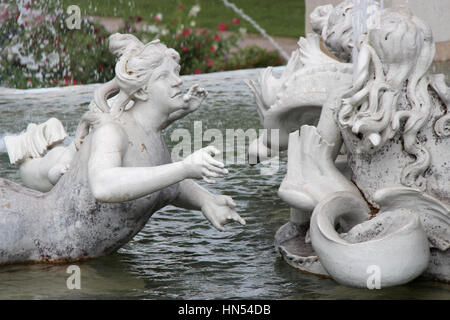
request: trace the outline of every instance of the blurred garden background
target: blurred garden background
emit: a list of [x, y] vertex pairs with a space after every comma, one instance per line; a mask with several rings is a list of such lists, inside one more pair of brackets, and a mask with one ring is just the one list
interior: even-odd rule
[[[97, 1], [87, 0], [22, 0], [18, 1], [1, 1], [0, 6], [0, 86], [18, 88], [49, 87], [110, 81], [114, 74], [115, 57], [108, 51], [108, 36], [113, 32], [132, 33], [145, 43], [158, 38], [181, 54], [181, 74], [193, 74], [281, 65], [286, 63], [284, 57], [261, 36], [260, 32], [242, 16], [225, 3], [233, 4], [252, 19], [272, 37], [285, 45], [286, 50], [295, 49], [298, 38], [304, 34], [305, 5], [304, 0], [285, 0], [281, 1], [265, 0], [107, 0]], [[79, 10], [81, 19], [77, 26], [76, 11], [69, 10], [74, 4]]]

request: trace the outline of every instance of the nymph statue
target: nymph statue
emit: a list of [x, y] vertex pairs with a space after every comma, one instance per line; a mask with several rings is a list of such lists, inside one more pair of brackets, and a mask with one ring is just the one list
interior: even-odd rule
[[[345, 1], [334, 8], [330, 5], [317, 8], [311, 16], [314, 31], [320, 34], [326, 46], [344, 62], [333, 59], [321, 52], [317, 36], [310, 35], [299, 41], [299, 49], [292, 56], [281, 78], [269, 78], [266, 70], [260, 79], [260, 86], [250, 83], [257, 98], [257, 104], [264, 109], [263, 120], [267, 114], [273, 116], [266, 123], [280, 126], [280, 136], [286, 136], [279, 145], [289, 148], [287, 172], [277, 194], [291, 206], [291, 220], [278, 231], [275, 237], [276, 247], [287, 262], [300, 270], [331, 277], [342, 284], [358, 287], [366, 287], [376, 273], [380, 287], [404, 284], [423, 274], [441, 281], [450, 281], [450, 145], [449, 90], [442, 75], [430, 75], [428, 70], [434, 58], [435, 48], [430, 27], [403, 7], [375, 10], [368, 20], [367, 29], [356, 39], [357, 59], [352, 64], [352, 25], [354, 10], [352, 1]], [[311, 109], [319, 110], [320, 116], [315, 123], [304, 117]], [[258, 143], [257, 153], [271, 147], [272, 143], [266, 139]], [[297, 121], [299, 130], [292, 132], [293, 121]], [[321, 77], [329, 80], [315, 81]]]
[[20, 136], [9, 139], [6, 144], [11, 161], [20, 164], [21, 176], [28, 188], [4, 179], [0, 179], [0, 263], [11, 263], [29, 261], [45, 262], [96, 257], [114, 252], [130, 240], [143, 228], [153, 213], [168, 204], [190, 209], [200, 210], [210, 223], [223, 232], [225, 224], [234, 221], [245, 224], [244, 220], [236, 213], [234, 201], [229, 196], [212, 194], [192, 180], [202, 178], [209, 182], [228, 173], [223, 164], [212, 157], [220, 151], [211, 146], [199, 150], [179, 162], [172, 162], [161, 132], [172, 122], [197, 109], [208, 93], [203, 89], [193, 85], [186, 95], [182, 93], [178, 53], [156, 40], [145, 45], [132, 35], [113, 34], [110, 38], [110, 49], [118, 58], [115, 78], [98, 89], [88, 111], [80, 121], [74, 141], [66, 146], [61, 142], [67, 134], [55, 118], [41, 125], [32, 125]]

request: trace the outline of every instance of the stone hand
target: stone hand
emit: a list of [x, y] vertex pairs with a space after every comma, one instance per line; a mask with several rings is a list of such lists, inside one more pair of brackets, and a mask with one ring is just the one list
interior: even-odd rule
[[205, 217], [214, 227], [220, 231], [225, 231], [224, 225], [234, 221], [238, 222], [243, 225], [247, 224], [245, 221], [235, 210], [235, 203], [231, 197], [223, 195], [213, 195], [212, 199], [206, 202], [201, 208], [202, 212]]
[[54, 166], [49, 170], [48, 175], [49, 181], [54, 185], [57, 183], [62, 176], [63, 175], [69, 170], [70, 166], [67, 164], [61, 164], [59, 163]]
[[187, 171], [188, 178], [203, 178], [206, 182], [211, 183], [217, 182], [212, 178], [222, 177], [228, 173], [228, 170], [224, 168], [224, 164], [221, 162], [214, 159], [213, 156], [220, 154], [219, 150], [213, 146], [209, 146], [195, 152], [186, 158], [182, 161]]
[[194, 84], [183, 97], [184, 105], [183, 109], [189, 112], [192, 112], [198, 109], [202, 102], [204, 100], [208, 93], [204, 88], [199, 87], [199, 84]]

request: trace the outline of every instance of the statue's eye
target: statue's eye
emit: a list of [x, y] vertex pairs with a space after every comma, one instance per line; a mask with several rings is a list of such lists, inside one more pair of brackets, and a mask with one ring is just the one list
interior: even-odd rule
[[161, 80], [167, 78], [168, 73], [166, 72], [161, 73], [159, 76], [158, 74], [157, 80]]

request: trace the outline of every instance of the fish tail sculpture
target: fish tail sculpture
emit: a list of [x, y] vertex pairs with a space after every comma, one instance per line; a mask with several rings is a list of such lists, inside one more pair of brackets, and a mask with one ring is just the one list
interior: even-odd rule
[[61, 122], [55, 118], [51, 118], [45, 122], [38, 125], [31, 123], [28, 126], [25, 132], [16, 136], [6, 136], [4, 139], [5, 144], [11, 164], [16, 164], [21, 162], [28, 158], [39, 158], [43, 156], [48, 149], [64, 140], [68, 136]]
[[[379, 285], [378, 289], [407, 283], [422, 274], [427, 268], [430, 257], [430, 251], [426, 234], [421, 223], [419, 216], [415, 210], [404, 207], [392, 210], [389, 206], [383, 208], [374, 218], [369, 220], [370, 210], [366, 203], [352, 193], [338, 192], [317, 205], [313, 213], [310, 226], [310, 235], [313, 247], [317, 254], [322, 265], [335, 281], [345, 285], [364, 288], [370, 287], [373, 273], [377, 272]], [[344, 230], [340, 235], [336, 229], [337, 224]]]

